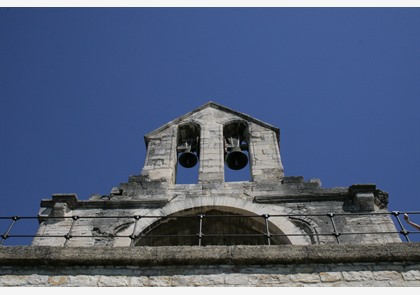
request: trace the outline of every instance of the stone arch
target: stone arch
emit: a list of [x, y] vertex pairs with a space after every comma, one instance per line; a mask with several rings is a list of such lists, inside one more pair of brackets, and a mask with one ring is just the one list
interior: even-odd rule
[[201, 126], [200, 124], [194, 121], [190, 121], [180, 124], [177, 128], [177, 148], [181, 147], [186, 143], [191, 144], [193, 145], [193, 149], [197, 154], [199, 157], [200, 151]]
[[[232, 181], [251, 181], [251, 155], [249, 147], [250, 140], [249, 125], [245, 120], [233, 119], [223, 123], [223, 140], [225, 168], [225, 181], [229, 182]], [[238, 170], [243, 170], [240, 173], [236, 172]], [[247, 166], [247, 170], [243, 169]]]
[[[155, 225], [159, 225], [167, 216], [176, 216], [190, 213], [195, 214], [203, 209], [208, 210], [215, 210], [230, 214], [255, 215], [260, 216], [264, 214], [275, 215], [282, 215], [275, 217], [269, 217], [270, 230], [278, 234], [283, 234], [287, 235], [287, 240], [283, 238], [282, 243], [296, 245], [302, 245], [311, 244], [311, 240], [302, 229], [295, 225], [286, 215], [288, 213], [284, 207], [270, 205], [253, 203], [252, 200], [243, 196], [244, 198], [221, 195], [219, 196], [209, 196], [191, 197], [176, 201], [175, 199], [162, 208], [151, 210], [139, 220], [134, 235], [138, 237], [142, 233], [150, 233], [153, 229]], [[128, 246], [129, 240], [120, 238], [115, 241], [114, 246]], [[118, 234], [122, 236], [133, 234], [134, 224]]]
[[298, 227], [307, 234], [310, 239], [312, 244], [319, 244], [320, 242], [317, 227], [318, 227], [316, 223], [312, 220], [307, 217], [300, 217], [292, 216], [294, 217], [289, 217], [292, 223]]
[[222, 122], [223, 130], [223, 136], [230, 136], [232, 132], [233, 133], [239, 133], [249, 144], [250, 136], [250, 130], [249, 122], [248, 122], [244, 120], [235, 118], [231, 118]]
[[175, 174], [175, 183], [179, 183], [179, 168], [184, 169], [185, 175], [190, 175], [187, 177], [188, 183], [196, 183], [198, 180], [198, 171], [197, 166], [200, 167], [200, 162], [201, 136], [201, 125], [193, 120], [179, 124], [176, 130], [176, 162], [174, 176]]
[[[204, 207], [192, 208], [181, 211], [157, 220], [143, 231], [140, 238], [136, 241], [135, 245], [140, 246], [170, 246], [185, 245], [189, 246], [200, 245], [246, 245], [291, 244], [289, 240], [279, 228], [269, 221], [267, 225], [264, 223], [266, 218], [251, 213], [242, 209], [229, 207]], [[268, 226], [271, 237], [268, 242], [266, 232], [266, 226]]]

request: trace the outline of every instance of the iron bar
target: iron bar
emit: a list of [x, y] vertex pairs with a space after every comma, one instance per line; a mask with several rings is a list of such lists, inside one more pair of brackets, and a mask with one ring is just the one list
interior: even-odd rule
[[271, 215], [265, 214], [262, 215], [262, 216], [264, 219], [265, 223], [266, 233], [265, 235], [267, 239], [267, 244], [270, 245], [271, 245], [271, 235], [269, 229], [269, 225], [268, 220], [270, 216]]
[[341, 233], [337, 232], [337, 229], [334, 221], [334, 213], [328, 213], [327, 215], [330, 219], [333, 227], [333, 231], [332, 235], [336, 238], [337, 243], [340, 244], [340, 240], [339, 238], [340, 234]]
[[68, 242], [72, 237], [73, 239], [72, 232], [73, 228], [75, 223], [78, 218], [79, 220], [79, 216], [74, 216], [70, 217], [72, 218], [72, 224], [71, 224], [69, 232], [63, 237], [66, 239], [64, 243], [64, 247], [66, 247], [68, 243]]
[[[226, 233], [224, 234], [206, 234], [205, 237], [266, 237], [266, 233], [256, 234], [236, 234]], [[398, 234], [401, 232], [395, 231], [388, 231], [384, 232], [340, 232], [340, 236], [349, 235], [366, 235], [370, 234], [373, 235]], [[271, 237], [275, 237], [277, 236], [281, 237], [296, 236], [331, 236], [331, 233], [319, 233], [313, 234], [309, 233], [301, 234], [278, 234], [270, 233]], [[64, 237], [61, 235], [8, 235], [8, 238], [35, 238], [33, 237], [42, 238], [53, 238]], [[197, 237], [197, 234], [178, 234], [174, 235], [137, 235], [136, 238], [140, 237], [144, 238], [163, 237]], [[91, 235], [71, 235], [71, 238], [96, 238], [99, 236]], [[131, 238], [131, 235], [114, 235], [113, 238]], [[420, 234], [420, 232], [410, 232], [410, 234]]]
[[14, 216], [10, 219], [12, 219], [12, 221], [5, 233], [6, 234], [1, 235], [1, 239], [2, 238], [0, 242], [0, 245], [2, 245], [5, 240], [10, 237], [9, 234], [13, 226], [16, 222], [16, 221], [20, 219], [20, 217], [18, 216]]
[[395, 216], [396, 219], [401, 229], [400, 232], [400, 234], [403, 234], [408, 243], [409, 241], [410, 243], [410, 240], [408, 236], [409, 232], [405, 229], [400, 219], [399, 220], [399, 216], [400, 212], [398, 211], [395, 211], [391, 212], [393, 216]]
[[135, 217], [134, 215], [135, 223], [134, 228], [132, 234], [129, 236], [131, 240], [130, 245], [130, 247], [133, 247], [135, 242], [135, 240], [137, 237], [136, 233], [139, 220], [141, 219], [141, 216], [137, 215]]
[[[394, 215], [393, 212], [397, 212], [402, 215], [403, 213], [416, 215], [416, 214], [420, 214], [420, 211], [410, 211], [404, 212], [394, 211], [392, 212], [366, 212], [336, 213], [332, 213], [336, 216], [346, 216], [369, 215]], [[325, 213], [321, 213], [317, 214], [270, 214], [270, 217], [317, 217], [325, 216]], [[124, 218], [131, 219], [135, 217], [132, 215], [124, 215], [122, 216], [79, 216], [79, 218], [90, 219], [119, 219]], [[150, 215], [144, 215], [139, 218], [160, 218], [158, 219], [167, 218], [194, 218], [197, 216], [173, 215], [168, 216]], [[260, 215], [226, 215], [206, 215], [206, 218], [219, 217], [239, 217], [255, 217], [257, 218], [262, 216]], [[48, 216], [19, 216], [19, 219], [36, 219], [40, 218], [45, 219], [55, 219], [58, 217]], [[0, 219], [11, 219], [14, 217], [12, 216], [7, 217], [1, 216]], [[71, 216], [63, 216], [62, 219], [69, 219], [74, 218]]]
[[204, 216], [205, 215], [201, 214], [197, 217], [199, 217], [199, 224], [198, 243], [199, 246], [202, 246], [202, 240], [203, 234], [202, 229]]

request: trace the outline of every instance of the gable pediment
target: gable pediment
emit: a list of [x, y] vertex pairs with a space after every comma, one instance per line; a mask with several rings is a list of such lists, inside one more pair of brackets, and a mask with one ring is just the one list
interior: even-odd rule
[[185, 123], [194, 122], [198, 120], [206, 120], [206, 116], [209, 117], [220, 117], [222, 118], [225, 114], [225, 117], [236, 117], [245, 121], [253, 123], [267, 129], [274, 131], [279, 140], [279, 128], [273, 126], [260, 120], [254, 118], [248, 115], [236, 111], [211, 101], [194, 110], [167, 123], [144, 136], [145, 138], [146, 146], [151, 138], [160, 136], [162, 132], [173, 126], [177, 126], [181, 125]]

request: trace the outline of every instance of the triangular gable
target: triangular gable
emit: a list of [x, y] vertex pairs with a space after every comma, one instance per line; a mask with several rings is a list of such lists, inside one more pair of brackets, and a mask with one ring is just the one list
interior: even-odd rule
[[183, 121], [187, 118], [200, 111], [207, 108], [213, 108], [224, 112], [233, 114], [245, 120], [256, 124], [271, 130], [275, 132], [278, 140], [279, 138], [279, 132], [280, 132], [279, 128], [273, 126], [269, 124], [254, 118], [250, 116], [236, 111], [211, 101], [198, 108], [186, 114], [171, 121], [149, 133], [144, 136], [146, 144], [146, 146], [150, 138], [159, 133], [163, 131], [173, 125], [177, 125], [179, 123]]

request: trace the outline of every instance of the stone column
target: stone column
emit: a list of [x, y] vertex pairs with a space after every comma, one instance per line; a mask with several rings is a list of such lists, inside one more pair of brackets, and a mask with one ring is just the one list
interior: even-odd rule
[[223, 140], [223, 127], [221, 124], [213, 123], [208, 123], [202, 127], [201, 138], [200, 159], [199, 182], [204, 185], [213, 184], [223, 184], [224, 180], [224, 163]]

